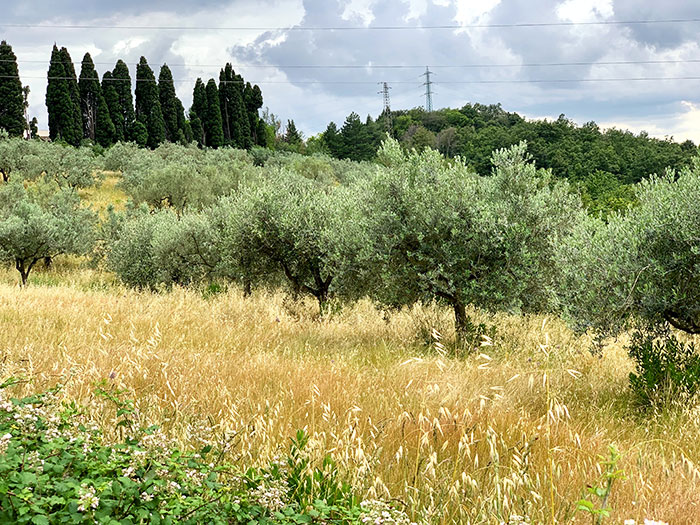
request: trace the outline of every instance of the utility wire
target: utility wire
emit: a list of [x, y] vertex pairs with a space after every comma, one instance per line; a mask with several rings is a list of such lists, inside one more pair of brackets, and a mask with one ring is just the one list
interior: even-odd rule
[[679, 24], [700, 22], [700, 18], [673, 18], [675, 19], [621, 20], [612, 20], [577, 22], [569, 21], [480, 24], [462, 24], [424, 25], [398, 26], [387, 25], [383, 26], [324, 26], [306, 27], [302, 26], [280, 27], [261, 26], [253, 27], [237, 26], [233, 27], [201, 26], [152, 26], [92, 24], [0, 24], [0, 27], [11, 28], [83, 29], [131, 29], [138, 30], [142, 29], [155, 30], [201, 30], [254, 31], [344, 31], [425, 30], [487, 28], [529, 28], [552, 27], [587, 26], [646, 25], [661, 24]]
[[[451, 81], [433, 82], [437, 84], [445, 85], [454, 84], [498, 84], [521, 83], [565, 83], [588, 82], [608, 82], [689, 80], [700, 80], [700, 76], [676, 76], [674, 77], [629, 77], [607, 78], [557, 79], [508, 79]], [[237, 81], [219, 81], [219, 83], [230, 84], [290, 84], [294, 85], [303, 84], [310, 84], [362, 85], [371, 84], [376, 85], [377, 81], [324, 81], [320, 80], [304, 81], [297, 81], [289, 80], [283, 81], [269, 80], [253, 81], [247, 80]], [[83, 79], [69, 76], [61, 77], [28, 76], [22, 77], [16, 75], [1, 75], [1, 79], [36, 79], [59, 80], [92, 80], [96, 82], [102, 82], [98, 79], [92, 77]], [[158, 83], [158, 79], [131, 79], [110, 78], [102, 80], [117, 82], [121, 81], [128, 82], [149, 82]], [[391, 84], [420, 84], [416, 81], [400, 80], [398, 81], [387, 81]], [[197, 79], [173, 79], [172, 83], [189, 82], [195, 82]]]
[[[639, 65], [682, 64], [700, 63], [700, 58], [696, 59], [675, 59], [600, 61], [548, 62], [539, 63], [507, 64], [454, 64], [430, 65], [431, 68], [451, 69], [472, 68], [507, 68], [530, 67], [555, 67], [578, 66]], [[332, 64], [328, 65], [318, 64], [292, 64], [288, 65], [276, 64], [231, 64], [235, 68], [268, 68], [291, 69], [424, 69], [425, 65], [389, 64], [385, 65], [377, 64], [368, 64], [364, 65], [354, 64]], [[167, 64], [170, 67], [183, 67], [192, 69], [209, 67], [216, 68], [221, 68], [221, 64]], [[63, 61], [27, 60], [20, 60], [16, 63], [32, 63], [41, 64], [64, 63]], [[93, 62], [94, 65], [112, 65], [116, 62]], [[149, 63], [149, 66], [154, 67], [165, 65], [167, 63]], [[16, 62], [11, 59], [0, 59], [0, 62]], [[80, 65], [83, 61], [72, 61], [73, 65]], [[135, 66], [137, 62], [125, 64]]]

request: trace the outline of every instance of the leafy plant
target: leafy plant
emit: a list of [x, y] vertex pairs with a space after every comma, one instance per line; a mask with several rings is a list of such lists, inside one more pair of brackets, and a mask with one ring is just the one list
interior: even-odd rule
[[593, 525], [600, 525], [603, 521], [603, 519], [609, 517], [612, 509], [607, 503], [612, 492], [613, 484], [618, 480], [625, 479], [624, 472], [617, 467], [619, 461], [621, 456], [614, 444], [608, 446], [608, 456], [599, 456], [599, 464], [604, 467], [604, 471], [601, 484], [591, 486], [587, 489], [589, 496], [578, 501], [577, 506], [578, 511], [584, 512], [590, 514]]
[[693, 343], [684, 343], [672, 334], [664, 334], [660, 337], [650, 334], [636, 332], [628, 349], [630, 357], [635, 361], [635, 372], [630, 373], [630, 385], [640, 405], [648, 407], [653, 406], [665, 406], [674, 400], [692, 398], [700, 388], [700, 357]]
[[273, 462], [266, 468], [240, 468], [225, 462], [209, 444], [196, 451], [183, 450], [157, 426], [141, 427], [133, 403], [124, 397], [125, 392], [110, 387], [106, 381], [99, 384], [95, 393], [115, 405], [119, 440], [110, 443], [83, 407], [59, 401], [60, 388], [19, 399], [8, 399], [3, 392], [19, 381], [11, 378], [0, 385], [0, 522], [41, 525], [52, 523], [149, 524], [153, 525], [254, 523], [267, 524], [333, 523], [338, 524], [365, 523], [379, 505], [394, 520], [383, 523], [410, 523], [404, 512], [393, 509], [385, 502], [360, 502], [352, 487], [342, 479], [333, 459], [328, 455], [317, 465], [306, 451], [310, 436], [300, 430], [293, 440], [287, 457]]

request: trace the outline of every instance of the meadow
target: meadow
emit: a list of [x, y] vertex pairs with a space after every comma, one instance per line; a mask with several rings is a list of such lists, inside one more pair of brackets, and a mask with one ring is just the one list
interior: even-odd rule
[[588, 487], [604, 485], [610, 445], [622, 455], [616, 465], [625, 477], [615, 480], [607, 505], [613, 510], [604, 523], [654, 519], [678, 525], [697, 523], [700, 509], [700, 413], [697, 408], [671, 407], [657, 413], [640, 411], [629, 394], [628, 375], [633, 367], [625, 349], [624, 335], [594, 355], [590, 338], [576, 336], [555, 317], [495, 314], [469, 309], [472, 320], [495, 328], [466, 356], [451, 356], [452, 311], [432, 303], [384, 312], [365, 299], [320, 319], [314, 301], [292, 300], [283, 293], [258, 291], [248, 298], [235, 285], [214, 293], [204, 288], [175, 288], [165, 293], [135, 291], [120, 285], [110, 273], [87, 269], [77, 258], [57, 259], [50, 270], [37, 269], [32, 285], [19, 289], [15, 271], [0, 272], [0, 374], [28, 380], [11, 388], [15, 396], [63, 385], [59, 396], [84, 403], [107, 432], [114, 427], [115, 409], [92, 395], [100, 380], [134, 400], [139, 421], [158, 423], [185, 447], [217, 442], [234, 464], [263, 464], [284, 452], [298, 428], [309, 432], [311, 455], [333, 455], [343, 476], [366, 498], [391, 499], [414, 519], [434, 523], [589, 523], [592, 516], [575, 510]]
[[[586, 213], [576, 187], [535, 166], [524, 143], [493, 153], [491, 176], [477, 175], [463, 159], [447, 159], [431, 149], [407, 152], [396, 141], [386, 140], [373, 163], [355, 163], [319, 156], [164, 145], [152, 151], [121, 143], [106, 150], [0, 139], [0, 166], [10, 179], [0, 186], [0, 296], [0, 472], [12, 486], [0, 479], [0, 521], [23, 516], [26, 523], [261, 523], [486, 524], [490, 525], [698, 523], [700, 514], [700, 359], [695, 350], [700, 342], [698, 250], [700, 164], [637, 183], [634, 205], [606, 216]], [[47, 392], [63, 409], [30, 395]]]

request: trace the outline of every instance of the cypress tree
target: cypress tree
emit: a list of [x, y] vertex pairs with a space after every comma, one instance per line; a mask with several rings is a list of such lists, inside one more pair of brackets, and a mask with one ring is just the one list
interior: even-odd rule
[[206, 140], [206, 145], [213, 148], [217, 148], [223, 145], [224, 141], [219, 97], [217, 85], [214, 79], [210, 79], [207, 84], [206, 89], [207, 105], [206, 116], [203, 122], [203, 126], [205, 130]]
[[248, 149], [250, 146], [250, 125], [246, 110], [245, 98], [245, 87], [243, 77], [240, 75], [235, 75], [234, 79], [235, 81], [234, 85], [236, 93], [235, 102], [235, 118], [238, 129], [237, 144], [238, 147]]
[[184, 111], [184, 107], [181, 101], [176, 98], [177, 108], [176, 107], [177, 115], [177, 127], [178, 131], [177, 142], [183, 144], [187, 144], [192, 141], [192, 134], [186, 119]]
[[94, 141], [97, 121], [97, 110], [102, 94], [98, 75], [95, 69], [94, 64], [89, 53], [86, 53], [82, 61], [80, 76], [78, 84], [80, 93], [81, 108], [83, 131], [83, 137]]
[[60, 57], [63, 64], [68, 90], [71, 101], [71, 110], [72, 116], [71, 120], [72, 126], [71, 136], [69, 139], [67, 134], [64, 140], [75, 146], [79, 146], [83, 135], [83, 131], [80, 92], [74, 66], [70, 54], [65, 46], [60, 49]]
[[59, 50], [55, 44], [52, 51], [48, 75], [48, 80], [46, 98], [46, 104], [48, 113], [49, 135], [52, 141], [63, 140], [72, 144], [79, 144], [82, 133], [80, 129], [75, 127], [73, 106], [63, 61]]
[[184, 122], [184, 110], [181, 103], [177, 97], [175, 90], [171, 71], [165, 63], [160, 70], [158, 84], [159, 98], [165, 126], [165, 135], [167, 140], [171, 142], [180, 142], [184, 139], [182, 129]]
[[114, 143], [115, 139], [115, 128], [112, 122], [109, 110], [104, 96], [100, 95], [97, 108], [96, 115], [95, 141], [102, 146], [106, 147]]
[[124, 141], [126, 140], [124, 121], [124, 117], [119, 104], [119, 99], [111, 71], [108, 71], [103, 74], [102, 87], [103, 97], [105, 101], [114, 130], [113, 135], [113, 142]]
[[256, 144], [262, 147], [266, 147], [270, 146], [268, 143], [267, 125], [263, 119], [258, 119], [256, 131]]
[[150, 148], [154, 148], [165, 141], [165, 126], [158, 93], [158, 88], [153, 72], [147, 63], [146, 59], [142, 56], [137, 67], [135, 96], [136, 100], [136, 119], [144, 125], [148, 133], [148, 137], [147, 144]]
[[198, 78], [195, 84], [193, 92], [193, 102], [190, 111], [190, 120], [193, 137], [201, 147], [205, 144], [206, 140], [205, 130], [203, 125], [203, 121], [207, 112], [207, 99], [205, 86], [201, 78]]
[[115, 128], [115, 135], [123, 137], [123, 140], [135, 140], [135, 137], [131, 136], [129, 132], [133, 127], [133, 123], [135, 120], [135, 114], [132, 93], [132, 83], [128, 67], [122, 60], [118, 60], [111, 75], [112, 81], [117, 97], [117, 101], [118, 115], [113, 115], [111, 107], [110, 110]]
[[235, 74], [231, 64], [227, 63], [225, 68], [221, 69], [219, 77], [219, 92], [224, 138], [226, 144], [238, 146], [240, 141], [240, 128], [236, 118], [237, 112], [236, 97], [238, 96], [235, 84]]
[[249, 83], [247, 83], [244, 92], [244, 98], [246, 114], [249, 124], [250, 136], [250, 145], [258, 143], [257, 131], [259, 118], [258, 111], [263, 106], [263, 100], [261, 90], [257, 85], [253, 86]]
[[38, 121], [36, 117], [33, 117], [29, 125], [30, 137], [35, 140], [38, 136]]
[[3, 40], [0, 44], [0, 129], [4, 129], [12, 136], [22, 136], [26, 126], [26, 122], [24, 116], [24, 103], [23, 88], [19, 76], [16, 57], [12, 50], [12, 47]]

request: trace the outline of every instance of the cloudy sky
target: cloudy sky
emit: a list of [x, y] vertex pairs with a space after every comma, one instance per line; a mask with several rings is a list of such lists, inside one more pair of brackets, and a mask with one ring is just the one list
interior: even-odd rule
[[[133, 77], [138, 58], [143, 54], [157, 73], [162, 62], [171, 66], [178, 95], [189, 108], [195, 78], [217, 77], [221, 66], [229, 61], [244, 78], [260, 85], [269, 110], [285, 121], [291, 117], [306, 136], [321, 132], [331, 119], [340, 124], [351, 111], [376, 116], [383, 110], [378, 82], [389, 81], [393, 110], [424, 105], [423, 73], [427, 64], [434, 73], [434, 107], [462, 107], [466, 102], [501, 103], [504, 108], [534, 118], [555, 118], [562, 113], [579, 123], [594, 120], [600, 124], [700, 142], [700, 80], [679, 77], [700, 77], [700, 21], [652, 24], [589, 24], [593, 22], [700, 19], [700, 3], [681, 0], [397, 0], [123, 0], [116, 2], [64, 0], [1, 1], [0, 39], [8, 40], [18, 57], [23, 83], [31, 86], [30, 114], [38, 116], [42, 130], [47, 126], [45, 105], [46, 76], [52, 43], [67, 47], [76, 63], [89, 51], [101, 75], [120, 57], [130, 65]], [[631, 80], [671, 76], [671, 80]], [[521, 27], [520, 23], [555, 24]], [[420, 29], [426, 26], [460, 26], [444, 28]]]

